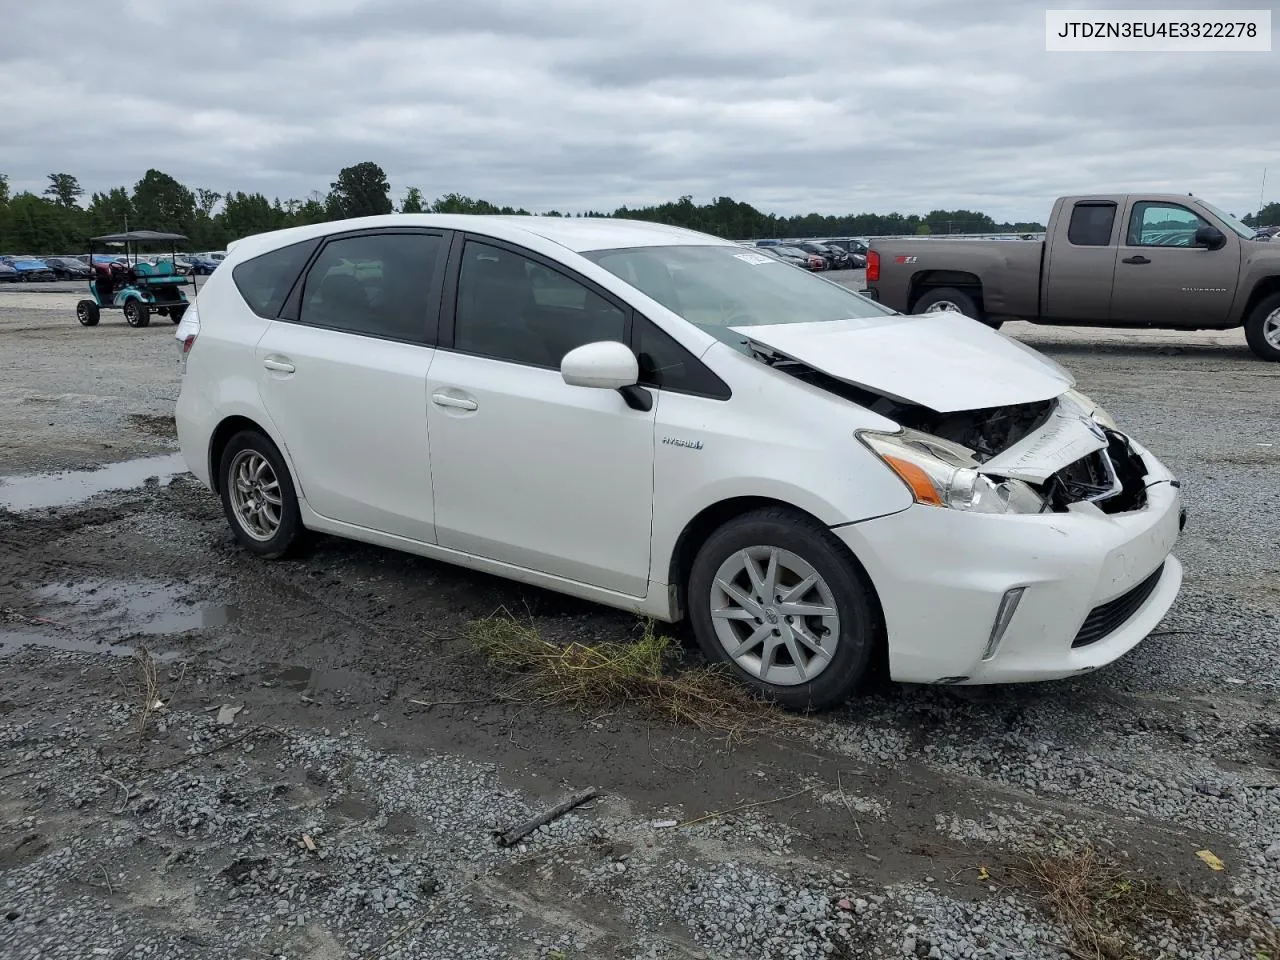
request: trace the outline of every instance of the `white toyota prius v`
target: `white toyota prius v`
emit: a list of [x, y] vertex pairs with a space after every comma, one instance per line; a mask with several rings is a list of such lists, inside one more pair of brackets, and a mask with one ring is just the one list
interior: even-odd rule
[[616, 219], [392, 215], [319, 224], [248, 237], [234, 244], [177, 329], [184, 373], [176, 414], [181, 451], [193, 475], [220, 496], [234, 537], [248, 550], [267, 559], [283, 556], [308, 531], [337, 535], [463, 565], [667, 621], [688, 618], [703, 652], [785, 707], [817, 710], [846, 698], [880, 655], [897, 681], [973, 685], [1070, 677], [1109, 664], [1147, 636], [1175, 601], [1183, 571], [1171, 551], [1185, 520], [1178, 480], [1048, 358], [958, 313], [901, 316], [829, 280], [728, 241], [675, 227]]

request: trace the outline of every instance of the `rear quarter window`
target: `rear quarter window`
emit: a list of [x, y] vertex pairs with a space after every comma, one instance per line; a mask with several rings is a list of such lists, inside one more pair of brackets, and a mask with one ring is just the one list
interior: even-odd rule
[[1072, 245], [1083, 246], [1109, 246], [1116, 213], [1116, 205], [1112, 203], [1077, 203], [1073, 208], [1068, 227], [1068, 240]]
[[323, 238], [313, 238], [270, 251], [245, 261], [234, 267], [232, 273], [233, 280], [241, 296], [255, 314], [268, 319], [276, 318], [305, 265]]

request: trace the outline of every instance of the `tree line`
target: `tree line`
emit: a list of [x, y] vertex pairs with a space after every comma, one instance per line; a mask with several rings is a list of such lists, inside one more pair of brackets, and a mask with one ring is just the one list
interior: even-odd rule
[[[204, 187], [190, 188], [166, 173], [151, 168], [130, 189], [119, 187], [86, 195], [75, 175], [51, 172], [42, 195], [26, 191], [11, 196], [8, 177], [0, 172], [0, 253], [67, 254], [85, 249], [89, 237], [135, 229], [149, 229], [184, 234], [194, 249], [222, 249], [235, 238], [281, 228], [376, 214], [428, 212], [483, 214], [528, 214], [527, 210], [494, 204], [452, 192], [428, 202], [419, 187], [410, 187], [399, 204], [393, 204], [388, 177], [377, 163], [365, 162], [341, 169], [327, 192], [313, 191], [306, 199], [268, 199], [263, 193], [223, 192]], [[985, 213], [966, 210], [935, 210], [925, 214], [774, 215], [724, 196], [699, 205], [686, 195], [673, 202], [641, 207], [621, 207], [613, 211], [547, 212], [543, 216], [623, 217], [676, 225], [732, 239], [966, 233], [1037, 233], [1045, 228], [1037, 222], [999, 223]], [[1280, 223], [1280, 204], [1272, 202], [1245, 223]]]

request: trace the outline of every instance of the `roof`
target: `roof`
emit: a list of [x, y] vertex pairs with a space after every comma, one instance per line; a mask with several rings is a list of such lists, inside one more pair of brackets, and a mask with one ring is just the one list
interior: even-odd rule
[[96, 242], [133, 242], [156, 241], [184, 241], [188, 239], [185, 235], [147, 230], [136, 230], [130, 232], [106, 235], [90, 238]]
[[576, 252], [631, 247], [670, 245], [736, 245], [731, 241], [680, 227], [646, 221], [611, 218], [443, 214], [390, 214], [320, 223], [243, 237], [227, 245], [229, 252], [244, 244], [248, 250], [270, 249], [287, 243], [343, 231], [387, 227], [406, 227], [419, 226], [461, 231], [470, 230], [517, 242], [523, 237], [536, 236]]

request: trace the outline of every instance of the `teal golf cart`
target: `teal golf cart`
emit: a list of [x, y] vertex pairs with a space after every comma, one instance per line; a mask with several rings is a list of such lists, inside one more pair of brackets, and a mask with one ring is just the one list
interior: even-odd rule
[[[146, 230], [128, 232], [91, 238], [88, 260], [92, 272], [89, 288], [91, 299], [80, 300], [77, 305], [77, 318], [84, 327], [98, 326], [102, 309], [119, 309], [130, 326], [137, 328], [148, 326], [152, 315], [167, 316], [173, 324], [179, 323], [189, 304], [185, 288], [195, 286], [194, 277], [180, 275], [177, 266], [177, 244], [188, 239], [183, 235]], [[141, 245], [167, 244], [171, 247], [168, 258], [143, 259], [139, 252]], [[123, 246], [123, 255], [95, 255], [95, 246], [104, 249], [109, 246]]]

